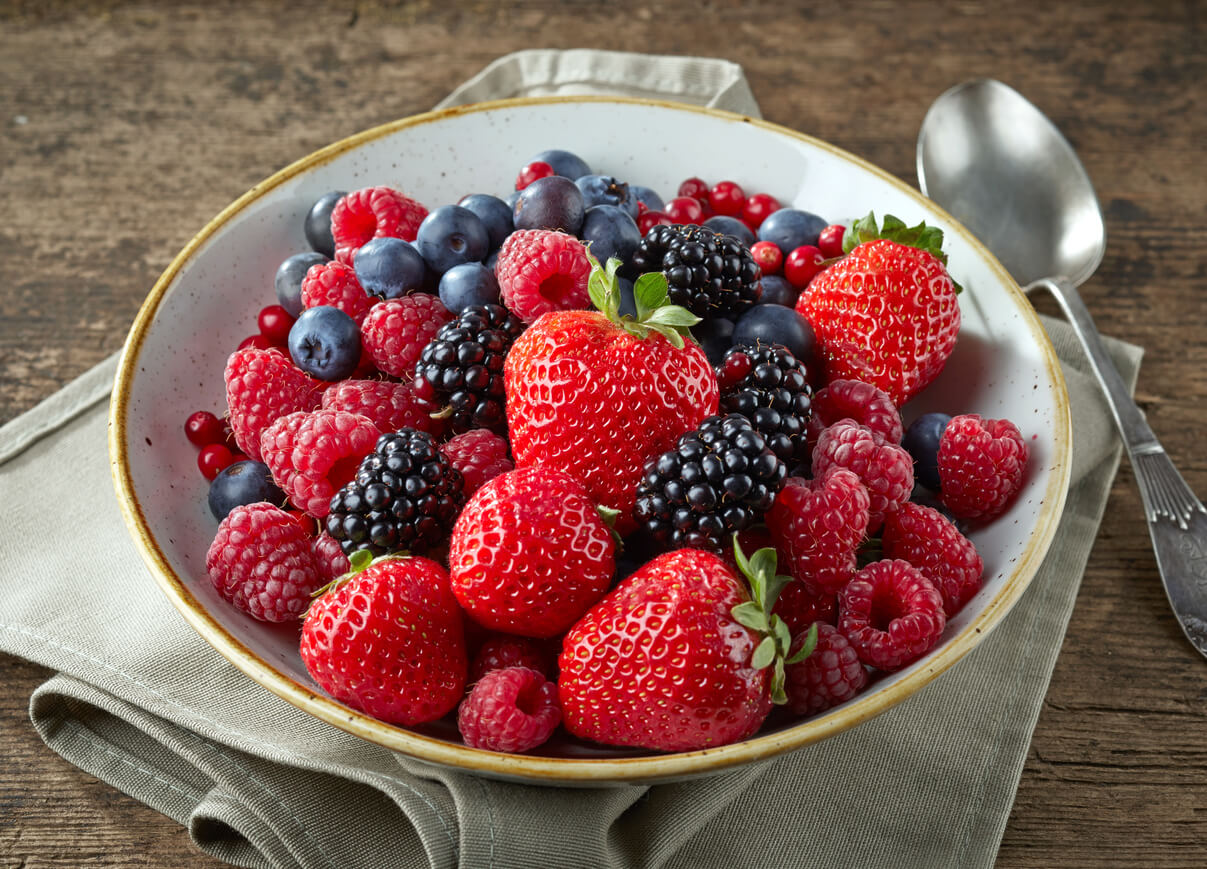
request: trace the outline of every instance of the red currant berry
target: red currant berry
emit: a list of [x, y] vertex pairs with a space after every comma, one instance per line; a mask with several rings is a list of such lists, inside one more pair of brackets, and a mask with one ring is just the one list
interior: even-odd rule
[[783, 265], [783, 254], [776, 242], [766, 241], [759, 241], [750, 247], [750, 253], [765, 275], [775, 275], [779, 274]]
[[698, 177], [690, 177], [681, 183], [677, 192], [677, 196], [682, 197], [688, 197], [703, 201], [707, 200], [709, 195], [709, 189], [707, 183]]
[[639, 214], [637, 221], [638, 228], [643, 237], [655, 226], [660, 225], [670, 225], [674, 223], [670, 216], [662, 211], [648, 210]]
[[193, 444], [200, 448], [210, 444], [223, 442], [225, 433], [223, 421], [208, 411], [197, 411], [187, 418], [184, 428], [187, 439]]
[[818, 272], [822, 269], [825, 257], [817, 247], [812, 245], [803, 245], [790, 252], [784, 261], [784, 277], [795, 288], [804, 289]]
[[258, 317], [258, 324], [261, 334], [275, 346], [286, 347], [290, 330], [294, 322], [294, 318], [280, 305], [269, 305], [260, 310]]
[[239, 344], [237, 349], [241, 350], [250, 347], [267, 350], [272, 348], [272, 344], [262, 333], [257, 333], [246, 338]]
[[746, 195], [739, 185], [731, 181], [722, 181], [713, 186], [709, 194], [709, 203], [716, 214], [728, 216], [736, 216], [741, 213], [746, 201]]
[[766, 217], [781, 208], [780, 203], [771, 195], [764, 193], [760, 193], [752, 196], [747, 199], [740, 213], [740, 218], [750, 227], [752, 231], [756, 231]]
[[829, 225], [821, 230], [818, 239], [817, 246], [826, 258], [842, 257], [843, 253], [843, 245], [845, 230], [844, 225]]
[[515, 190], [523, 190], [530, 184], [538, 179], [551, 176], [555, 174], [553, 167], [549, 164], [543, 161], [533, 161], [522, 168], [519, 173], [516, 180], [515, 185]]
[[651, 209], [643, 202], [638, 200], [637, 204], [638, 214], [639, 216], [645, 213]]
[[234, 462], [235, 458], [231, 451], [222, 443], [211, 443], [204, 447], [198, 455], [197, 463], [200, 470], [205, 479], [211, 481], [224, 469]]
[[700, 200], [685, 196], [679, 196], [666, 203], [665, 212], [673, 224], [699, 224], [705, 219], [703, 207]]

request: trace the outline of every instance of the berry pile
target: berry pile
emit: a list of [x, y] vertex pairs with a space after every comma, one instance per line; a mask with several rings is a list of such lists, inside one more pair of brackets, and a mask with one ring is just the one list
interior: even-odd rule
[[660, 751], [695, 750], [747, 738], [761, 729], [774, 705], [806, 717], [853, 699], [880, 675], [912, 664], [940, 643], [946, 624], [980, 591], [984, 566], [966, 530], [1008, 511], [1026, 473], [1027, 445], [1015, 425], [955, 408], [902, 421], [901, 407], [942, 370], [960, 330], [959, 306], [937, 230], [868, 217], [842, 226], [730, 181], [685, 180], [671, 197], [592, 168], [571, 152], [550, 149], [518, 168], [510, 194], [475, 193], [432, 209], [390, 186], [331, 192], [310, 205], [302, 228], [312, 249], [286, 258], [275, 273], [275, 296], [224, 366], [225, 416], [198, 410], [185, 423], [218, 525], [205, 562], [212, 585], [232, 605], [263, 622], [300, 622], [300, 656], [317, 685], [335, 699], [385, 721], [412, 727], [448, 716], [468, 746], [507, 753], [535, 750], [560, 728], [576, 739]]

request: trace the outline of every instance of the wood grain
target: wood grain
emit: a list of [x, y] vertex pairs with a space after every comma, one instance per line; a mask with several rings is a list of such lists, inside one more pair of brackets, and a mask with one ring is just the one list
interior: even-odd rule
[[[1207, 201], [1204, 4], [1198, 2], [962, 3], [871, 2], [779, 4], [767, 2], [613, 3], [260, 3], [9, 3], [0, 5], [0, 293], [0, 422], [14, 417], [117, 349], [146, 292], [179, 248], [218, 210], [261, 178], [323, 144], [375, 124], [424, 110], [499, 54], [530, 47], [593, 47], [727, 57], [742, 64], [768, 119], [833, 142], [912, 182], [917, 128], [933, 96], [960, 80], [994, 76], [1021, 90], [1052, 117], [1079, 151], [1098, 189], [1111, 239], [1108, 255], [1082, 293], [1103, 331], [1147, 347], [1138, 394], [1149, 420], [1195, 490], [1207, 493], [1207, 462], [1201, 440], [1207, 421]], [[1032, 744], [999, 856], [999, 866], [1202, 866], [1207, 830], [1207, 664], [1182, 640], [1160, 588], [1130, 469], [1117, 479]], [[0, 655], [0, 866], [217, 866], [195, 852], [181, 827], [80, 772], [46, 749], [27, 723], [27, 698], [48, 672]]]

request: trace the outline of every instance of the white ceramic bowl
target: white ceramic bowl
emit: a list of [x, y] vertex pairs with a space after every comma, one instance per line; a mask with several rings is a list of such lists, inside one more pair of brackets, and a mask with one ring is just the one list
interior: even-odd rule
[[[166, 595], [206, 640], [254, 680], [291, 703], [353, 734], [428, 761], [499, 777], [554, 784], [663, 780], [717, 771], [818, 741], [883, 712], [936, 677], [977, 644], [1020, 597], [1048, 548], [1066, 496], [1070, 461], [1070, 418], [1059, 363], [1031, 307], [1004, 269], [970, 234], [936, 206], [899, 180], [832, 146], [775, 125], [731, 114], [653, 101], [550, 98], [481, 104], [408, 118], [340, 141], [278, 172], [226, 208], [184, 248], [152, 289], [129, 334], [113, 394], [110, 451], [116, 487], [131, 534]], [[216, 527], [205, 504], [206, 484], [196, 471], [195, 450], [182, 435], [182, 423], [193, 409], [224, 409], [222, 373], [227, 355], [253, 329], [258, 308], [274, 303], [273, 274], [282, 259], [306, 248], [301, 220], [314, 200], [331, 190], [390, 184], [434, 208], [472, 192], [507, 193], [520, 166], [548, 146], [570, 149], [599, 170], [672, 196], [684, 176], [732, 180], [843, 224], [872, 210], [939, 226], [946, 231], [951, 271], [966, 289], [960, 301], [964, 321], [956, 349], [941, 377], [905, 409], [906, 419], [931, 409], [1012, 419], [1028, 439], [1031, 457], [1023, 490], [1005, 515], [972, 536], [985, 564], [985, 586], [948, 625], [940, 646], [915, 664], [875, 682], [857, 698], [817, 717], [764, 732], [744, 742], [703, 751], [664, 755], [624, 751], [559, 739], [535, 755], [503, 755], [466, 748], [447, 722], [414, 731], [378, 722], [325, 696], [308, 676], [297, 653], [297, 630], [258, 623], [221, 601], [206, 577], [205, 554]]]

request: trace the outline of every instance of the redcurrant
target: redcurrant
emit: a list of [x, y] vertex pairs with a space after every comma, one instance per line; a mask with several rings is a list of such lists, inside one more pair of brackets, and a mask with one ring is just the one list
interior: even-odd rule
[[680, 197], [689, 197], [703, 201], [707, 200], [709, 195], [709, 189], [707, 183], [698, 177], [690, 177], [681, 183], [676, 194]]
[[660, 225], [670, 225], [674, 223], [670, 216], [662, 211], [648, 210], [639, 214], [637, 221], [638, 228], [643, 237], [655, 226]]
[[784, 261], [784, 277], [795, 288], [804, 289], [820, 270], [826, 258], [815, 245], [803, 245], [790, 252]]
[[287, 345], [290, 330], [295, 320], [281, 305], [270, 305], [263, 308], [259, 313], [257, 321], [261, 334], [274, 346], [283, 347]]
[[779, 274], [783, 265], [783, 254], [776, 242], [766, 241], [759, 241], [750, 247], [750, 252], [755, 261], [759, 266], [764, 275], [774, 275]]
[[240, 342], [237, 349], [241, 350], [250, 347], [254, 347], [258, 349], [270, 349], [274, 346], [261, 332], [247, 337]]
[[763, 193], [753, 195], [747, 199], [740, 213], [740, 218], [750, 227], [752, 231], [756, 231], [766, 217], [781, 208], [780, 203], [771, 195]]
[[187, 418], [184, 428], [187, 439], [199, 448], [214, 443], [224, 442], [225, 430], [223, 421], [208, 411], [197, 411]]
[[746, 201], [746, 195], [740, 186], [732, 181], [721, 181], [712, 187], [709, 193], [709, 203], [716, 214], [727, 216], [736, 216], [741, 213]]
[[212, 481], [217, 474], [230, 465], [236, 460], [234, 455], [223, 443], [210, 443], [199, 452], [197, 461], [199, 469], [206, 480]]
[[522, 168], [519, 173], [516, 180], [515, 185], [515, 190], [523, 190], [530, 184], [538, 179], [551, 176], [555, 174], [553, 167], [549, 164], [543, 161], [533, 161]]
[[845, 230], [844, 225], [829, 225], [821, 230], [818, 239], [817, 246], [826, 258], [841, 257], [843, 253], [843, 245]]
[[704, 208], [699, 200], [688, 196], [681, 196], [673, 199], [666, 204], [665, 211], [672, 223], [683, 224], [700, 224], [705, 218]]

